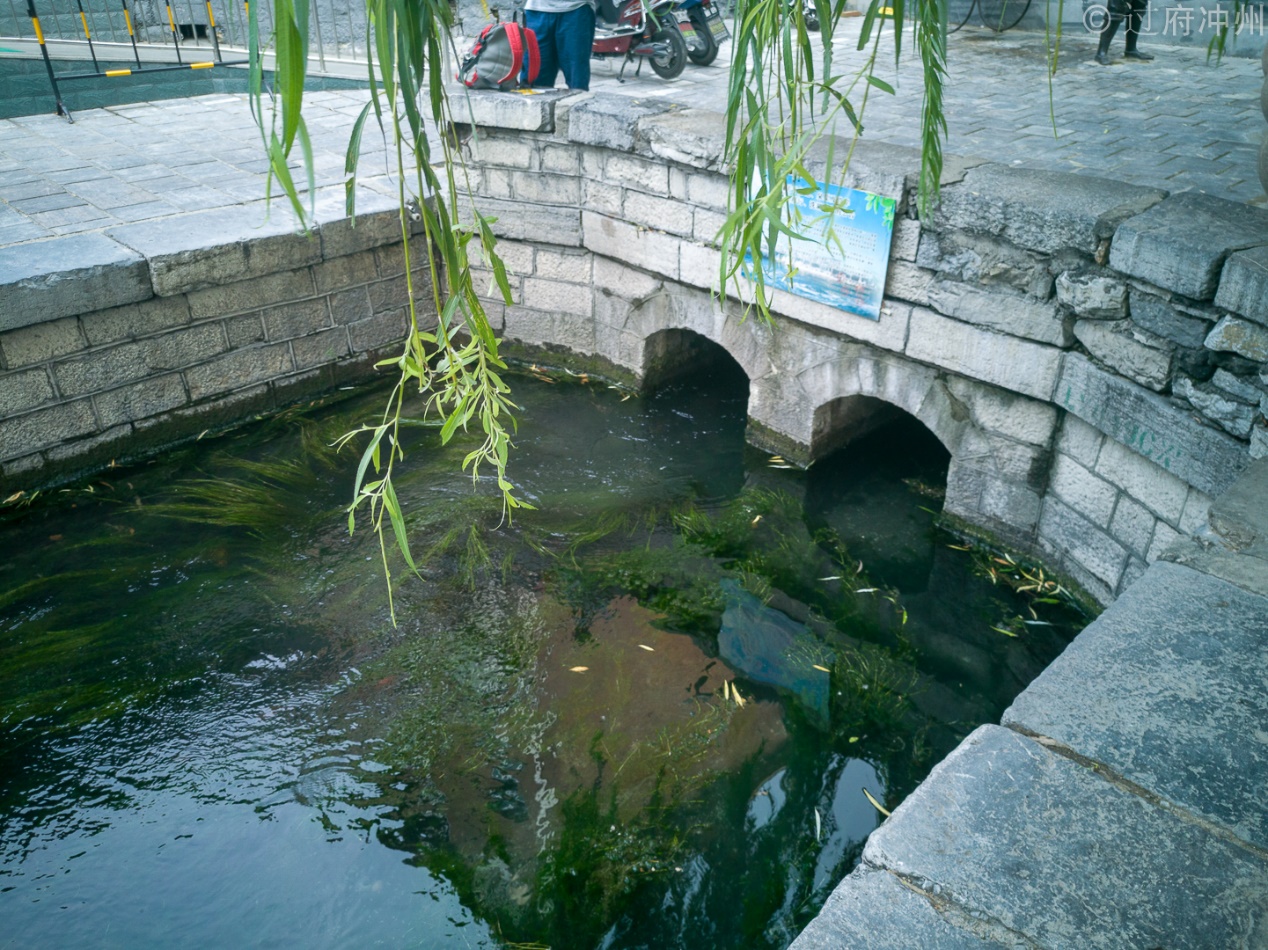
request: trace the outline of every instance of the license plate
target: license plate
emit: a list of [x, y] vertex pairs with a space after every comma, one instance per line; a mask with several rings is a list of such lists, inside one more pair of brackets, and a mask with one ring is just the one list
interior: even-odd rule
[[717, 9], [711, 5], [709, 11], [705, 19], [715, 40], [719, 43], [731, 37], [728, 30], [723, 17]]

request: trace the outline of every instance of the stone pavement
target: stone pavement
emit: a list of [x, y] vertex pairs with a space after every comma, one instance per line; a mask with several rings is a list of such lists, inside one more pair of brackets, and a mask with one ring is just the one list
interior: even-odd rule
[[[1218, 65], [1207, 64], [1203, 51], [1176, 47], [1159, 49], [1157, 61], [1100, 67], [1091, 63], [1092, 41], [1082, 36], [1064, 38], [1062, 65], [1051, 85], [1057, 135], [1050, 118], [1042, 34], [1015, 32], [999, 35], [969, 28], [949, 37], [948, 152], [1023, 166], [1100, 176], [1177, 191], [1192, 189], [1261, 206], [1266, 201], [1256, 175], [1256, 151], [1266, 126], [1259, 107], [1260, 66], [1257, 60], [1230, 58]], [[57, 235], [100, 230], [126, 223], [263, 200], [266, 180], [263, 149], [243, 95], [215, 95], [76, 112], [74, 125], [51, 114], [0, 121], [0, 247]], [[883, 49], [878, 74], [897, 88], [893, 97], [873, 89], [863, 115], [866, 137], [895, 144], [917, 145], [921, 87], [918, 65], [907, 44], [902, 67], [895, 71], [891, 56]], [[722, 111], [725, 101], [725, 55], [711, 68], [691, 67], [675, 82], [660, 81], [649, 69], [618, 84], [616, 62], [595, 62], [593, 89]], [[318, 185], [337, 185], [342, 179], [347, 135], [367, 93], [356, 91], [311, 93], [305, 111], [315, 151]], [[361, 169], [368, 189], [390, 192], [385, 142], [366, 131]], [[854, 50], [859, 20], [848, 21], [836, 50], [838, 61], [862, 56]], [[278, 203], [273, 214], [289, 213]]]

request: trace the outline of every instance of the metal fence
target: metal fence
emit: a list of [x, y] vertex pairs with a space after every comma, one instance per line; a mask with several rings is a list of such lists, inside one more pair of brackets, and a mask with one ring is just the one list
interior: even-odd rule
[[[177, 43], [182, 50], [213, 49], [217, 41], [222, 49], [244, 54], [248, 46], [248, 23], [246, 7], [238, 0], [138, 0], [34, 0], [44, 38], [50, 42], [87, 47], [89, 39], [98, 44], [119, 44], [130, 51], [133, 38], [148, 54], [175, 60]], [[310, 6], [310, 51], [318, 72], [338, 63], [364, 63], [368, 56], [365, 7], [361, 0], [314, 0]], [[24, 0], [0, 0], [0, 39], [37, 40]], [[262, 42], [266, 44], [273, 26], [273, 0], [253, 0]], [[135, 35], [129, 35], [129, 19]]]

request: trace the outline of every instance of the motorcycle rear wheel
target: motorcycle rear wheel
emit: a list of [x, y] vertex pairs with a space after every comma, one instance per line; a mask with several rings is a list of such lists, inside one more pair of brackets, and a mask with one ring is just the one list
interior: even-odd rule
[[692, 63], [702, 66], [708, 66], [716, 60], [719, 52], [719, 46], [713, 35], [710, 25], [701, 11], [702, 7], [698, 6], [691, 9], [689, 15], [697, 37], [697, 45], [693, 48], [688, 48], [688, 56]]
[[687, 60], [687, 49], [685, 40], [676, 25], [672, 28], [658, 30], [651, 38], [653, 44], [665, 44], [668, 51], [664, 56], [653, 55], [649, 57], [651, 66], [654, 72], [663, 79], [675, 79], [684, 71]]

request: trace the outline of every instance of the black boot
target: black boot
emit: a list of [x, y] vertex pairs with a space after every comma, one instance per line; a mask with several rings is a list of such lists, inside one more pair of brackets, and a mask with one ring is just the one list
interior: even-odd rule
[[1143, 61], [1148, 61], [1154, 59], [1154, 55], [1138, 50], [1137, 44], [1143, 19], [1143, 14], [1146, 4], [1141, 4], [1133, 0], [1127, 28], [1125, 58]]
[[1109, 47], [1121, 21], [1122, 16], [1110, 16], [1100, 35], [1095, 61], [1101, 65], [1110, 65]]

